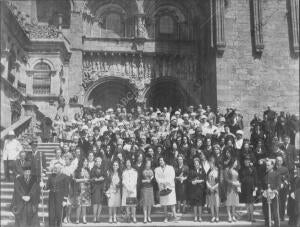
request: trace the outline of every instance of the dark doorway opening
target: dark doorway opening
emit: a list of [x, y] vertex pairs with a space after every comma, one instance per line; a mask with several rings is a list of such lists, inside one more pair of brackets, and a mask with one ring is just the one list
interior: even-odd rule
[[171, 80], [164, 80], [162, 81], [157, 81], [153, 83], [148, 92], [147, 99], [147, 105], [155, 108], [159, 108], [161, 109], [164, 107], [172, 107], [173, 110], [180, 108], [186, 108], [184, 107], [193, 101], [189, 100], [188, 96], [179, 83], [179, 82]]
[[91, 92], [88, 97], [88, 102], [94, 106], [96, 106], [101, 105], [104, 110], [110, 108], [116, 108], [117, 106], [124, 107], [128, 109], [129, 109], [136, 106], [135, 95], [135, 94], [131, 86], [127, 80], [123, 80], [122, 79], [118, 80], [114, 80], [105, 82], [100, 84], [94, 88]]

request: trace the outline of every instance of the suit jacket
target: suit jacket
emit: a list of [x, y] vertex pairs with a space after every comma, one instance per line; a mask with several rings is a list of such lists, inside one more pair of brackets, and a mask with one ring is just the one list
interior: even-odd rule
[[[41, 176], [41, 171], [42, 169], [46, 169], [46, 158], [45, 154], [44, 154], [40, 151], [36, 151], [34, 155], [33, 152], [31, 152], [27, 153], [27, 162], [28, 160], [31, 164], [32, 170], [32, 174], [36, 176]], [[42, 163], [42, 167], [41, 165]], [[39, 180], [38, 178], [37, 180]]]
[[15, 171], [16, 175], [18, 175], [22, 176], [24, 172], [23, 167], [25, 166], [29, 166], [31, 163], [27, 161], [26, 160], [22, 163], [20, 159], [17, 159], [15, 163]]
[[286, 165], [290, 172], [293, 171], [295, 164], [294, 164], [297, 159], [298, 159], [296, 150], [294, 145], [288, 144], [287, 147], [283, 144], [280, 148], [284, 151], [286, 159]]

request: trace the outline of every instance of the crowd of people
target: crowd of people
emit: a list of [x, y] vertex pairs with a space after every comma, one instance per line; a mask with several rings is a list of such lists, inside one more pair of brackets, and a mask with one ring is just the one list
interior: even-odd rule
[[[32, 180], [33, 190], [38, 186], [44, 190], [49, 190], [49, 226], [59, 226], [62, 220], [66, 223], [70, 222], [72, 211], [76, 209], [76, 223], [87, 222], [87, 207], [92, 207], [93, 222], [101, 222], [102, 205], [107, 205], [109, 209], [109, 223], [117, 223], [118, 211], [126, 213], [126, 221], [136, 223], [136, 209], [141, 207], [144, 217], [144, 223], [151, 222], [151, 210], [153, 206], [163, 206], [165, 214], [164, 222], [169, 222], [168, 206], [171, 210], [173, 220], [179, 220], [178, 213], [186, 213], [192, 208], [195, 222], [202, 222], [202, 208], [209, 209], [211, 222], [220, 222], [219, 207], [226, 206], [228, 222], [236, 222], [238, 218], [235, 209], [240, 203], [246, 204], [248, 220], [255, 223], [254, 204], [262, 201], [266, 227], [272, 221], [277, 226], [284, 220], [287, 211], [290, 225], [295, 225], [300, 219], [300, 206], [299, 189], [300, 185], [299, 146], [299, 120], [297, 116], [282, 112], [278, 114], [269, 107], [263, 114], [262, 120], [256, 114], [250, 124], [250, 138], [245, 138], [244, 133], [243, 116], [234, 109], [227, 109], [226, 113], [222, 113], [220, 109], [213, 111], [208, 105], [205, 109], [200, 105], [174, 111], [165, 107], [162, 111], [158, 109], [138, 107], [129, 111], [124, 108], [109, 109], [105, 111], [100, 107], [94, 108], [82, 108], [80, 113], [76, 113], [72, 122], [66, 116], [61, 119], [57, 116], [53, 122], [51, 138], [45, 139], [60, 142], [60, 148], [55, 150], [55, 157], [47, 167], [45, 156], [37, 150], [37, 139], [31, 142], [32, 152], [27, 153], [19, 147], [12, 152], [13, 139], [9, 138], [4, 145], [3, 158], [6, 164], [6, 177], [9, 178], [9, 170], [15, 161], [15, 176], [25, 182], [29, 182], [28, 177], [36, 179], [36, 186]], [[46, 172], [51, 172], [46, 182], [42, 181]], [[18, 199], [14, 199], [12, 207], [16, 210]], [[271, 209], [272, 219], [267, 210]], [[288, 199], [288, 210], [285, 206]]]

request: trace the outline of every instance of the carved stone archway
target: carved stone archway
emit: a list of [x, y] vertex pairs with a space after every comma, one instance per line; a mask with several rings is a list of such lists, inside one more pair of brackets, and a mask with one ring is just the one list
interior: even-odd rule
[[147, 102], [146, 101], [147, 106], [152, 106], [156, 108], [169, 107], [173, 107], [173, 109], [180, 108], [185, 108], [187, 105], [194, 104], [194, 100], [193, 99], [185, 90], [178, 79], [171, 77], [162, 77], [152, 81], [150, 85], [146, 90], [144, 95], [145, 95]]
[[95, 106], [100, 105], [105, 109], [110, 108], [121, 107], [130, 108], [136, 106], [137, 95], [138, 93], [136, 88], [133, 83], [131, 83], [129, 79], [120, 77], [110, 76], [108, 77], [100, 78], [91, 85], [85, 93], [84, 100], [84, 105], [87, 106], [91, 105]]

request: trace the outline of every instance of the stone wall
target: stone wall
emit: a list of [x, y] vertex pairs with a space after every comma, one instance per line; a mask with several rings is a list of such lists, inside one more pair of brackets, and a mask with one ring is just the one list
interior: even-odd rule
[[231, 106], [238, 108], [244, 115], [245, 126], [249, 127], [249, 122], [255, 112], [261, 114], [264, 109], [268, 106], [277, 111], [281, 110], [292, 113], [299, 113], [299, 59], [291, 56], [289, 45], [289, 37], [287, 15], [286, 0], [280, 0], [275, 1], [271, 0], [262, 1], [263, 15], [263, 35], [265, 47], [260, 58], [255, 58], [252, 54], [252, 50], [250, 28], [250, 17], [249, 0], [231, 0], [231, 4], [226, 8], [225, 19], [225, 36], [227, 45], [224, 53], [222, 57], [217, 58], [217, 98], [218, 104], [222, 109]]

